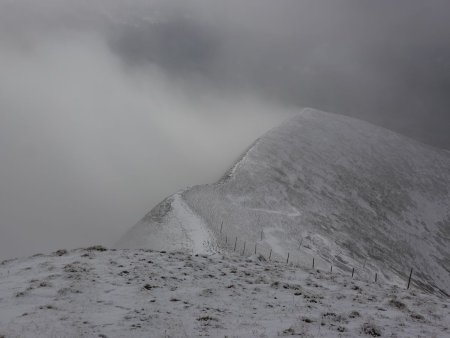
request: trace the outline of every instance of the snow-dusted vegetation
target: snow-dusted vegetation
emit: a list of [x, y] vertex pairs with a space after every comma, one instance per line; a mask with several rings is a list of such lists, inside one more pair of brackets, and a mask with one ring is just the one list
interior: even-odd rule
[[436, 295], [426, 294], [414, 287], [408, 291], [403, 287], [364, 281], [346, 274], [306, 269], [260, 260], [257, 256], [247, 257], [226, 254], [194, 255], [182, 252], [162, 252], [139, 250], [105, 250], [100, 247], [68, 251], [62, 250], [50, 255], [37, 255], [32, 257], [7, 261], [0, 264], [0, 337], [197, 337], [201, 336], [222, 337], [266, 337], [283, 336], [316, 337], [446, 337], [450, 335], [450, 304], [448, 299]]

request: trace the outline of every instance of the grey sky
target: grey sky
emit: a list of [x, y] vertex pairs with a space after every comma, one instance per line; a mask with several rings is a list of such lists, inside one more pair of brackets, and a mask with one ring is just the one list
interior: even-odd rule
[[42, 0], [0, 1], [0, 258], [96, 243], [110, 244], [164, 197], [185, 186], [214, 181], [256, 137], [294, 112], [298, 107], [307, 106], [354, 116], [388, 127], [430, 144], [450, 149], [450, 33], [450, 3], [445, 0], [372, 1], [368, 0], [196, 1]]

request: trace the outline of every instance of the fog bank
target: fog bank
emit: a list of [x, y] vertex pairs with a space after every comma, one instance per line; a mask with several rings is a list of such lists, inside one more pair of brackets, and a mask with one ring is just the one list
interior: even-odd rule
[[109, 245], [164, 197], [186, 186], [216, 181], [255, 138], [305, 106], [357, 117], [397, 131], [435, 146], [450, 149], [449, 125], [450, 89], [450, 3], [445, 0], [413, 0], [387, 1], [383, 0], [223, 1], [190, 0], [186, 1], [52, 0], [0, 0], [0, 258], [24, 255], [66, 247], [77, 247], [98, 243]]

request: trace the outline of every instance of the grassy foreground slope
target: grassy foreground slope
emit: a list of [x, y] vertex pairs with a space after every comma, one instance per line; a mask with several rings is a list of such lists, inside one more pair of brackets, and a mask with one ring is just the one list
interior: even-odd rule
[[223, 337], [263, 337], [286, 336], [317, 337], [359, 337], [363, 336], [414, 337], [445, 337], [450, 335], [450, 304], [448, 298], [424, 293], [414, 287], [410, 290], [380, 283], [367, 282], [344, 274], [297, 268], [279, 263], [261, 261], [257, 256], [245, 257], [234, 255], [193, 255], [181, 252], [170, 253], [140, 250], [106, 250], [94, 248], [76, 250], [7, 261], [0, 264], [0, 336], [11, 337], [196, 337], [204, 336]]

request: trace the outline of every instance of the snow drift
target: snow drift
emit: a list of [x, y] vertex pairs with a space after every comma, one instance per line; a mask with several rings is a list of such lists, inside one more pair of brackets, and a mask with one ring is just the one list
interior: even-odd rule
[[285, 256], [289, 253], [304, 257], [315, 257], [342, 270], [356, 269], [370, 273], [377, 273], [382, 279], [394, 281], [405, 277], [413, 267], [416, 284], [428, 290], [450, 294], [450, 154], [387, 130], [356, 119], [305, 108], [298, 115], [259, 138], [221, 180], [215, 184], [195, 186], [170, 197], [157, 206], [119, 241], [118, 247], [175, 250], [202, 252], [216, 246], [223, 246], [223, 235], [272, 249], [275, 255]]

